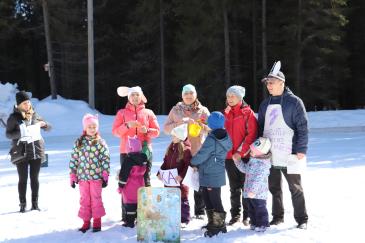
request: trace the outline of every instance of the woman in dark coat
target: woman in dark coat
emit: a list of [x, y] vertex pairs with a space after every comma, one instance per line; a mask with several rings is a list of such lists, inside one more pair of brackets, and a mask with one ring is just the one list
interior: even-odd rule
[[25, 146], [24, 154], [27, 156], [14, 163], [17, 167], [18, 177], [19, 175], [18, 189], [20, 204], [20, 212], [25, 212], [26, 206], [26, 195], [28, 175], [28, 167], [30, 167], [30, 176], [32, 195], [32, 206], [31, 210], [40, 210], [38, 206], [38, 202], [39, 180], [38, 180], [41, 163], [45, 160], [44, 145], [44, 141], [41, 137], [38, 140], [31, 137], [26, 128], [34, 124], [45, 130], [49, 130], [50, 126], [34, 111], [30, 101], [30, 98], [25, 91], [21, 91], [16, 94], [16, 104], [12, 113], [7, 120], [6, 133], [7, 138], [12, 139], [12, 146], [11, 151], [15, 150], [20, 146]]

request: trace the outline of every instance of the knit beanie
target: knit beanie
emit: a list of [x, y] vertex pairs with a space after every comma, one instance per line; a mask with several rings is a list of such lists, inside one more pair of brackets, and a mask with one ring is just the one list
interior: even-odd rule
[[226, 93], [226, 95], [231, 94], [233, 94], [242, 100], [245, 96], [245, 88], [241, 86], [236, 85], [229, 87]]
[[30, 100], [30, 98], [28, 94], [24, 91], [20, 91], [16, 93], [16, 104], [18, 105], [25, 101]]
[[183, 124], [178, 126], [173, 129], [172, 128], [171, 135], [172, 135], [176, 137], [182, 141], [185, 141], [188, 135], [188, 131], [187, 127], [188, 127], [186, 123]]
[[188, 85], [183, 86], [182, 93], [182, 95], [187, 92], [194, 92], [192, 93], [197, 94], [195, 87], [191, 84], [186, 84]]
[[224, 124], [225, 120], [224, 116], [221, 112], [217, 111], [213, 111], [208, 118], [207, 122], [209, 127], [213, 130], [215, 129], [224, 128]]
[[270, 139], [262, 137], [261, 137], [256, 140], [255, 141], [255, 142], [250, 145], [250, 149], [255, 152], [255, 154], [259, 155], [263, 155], [268, 153], [270, 151], [271, 145]]
[[93, 115], [88, 113], [86, 114], [85, 114], [82, 120], [83, 128], [84, 131], [86, 131], [86, 128], [91, 124], [95, 124], [96, 126], [96, 128], [97, 132], [99, 128], [99, 124], [98, 115]]

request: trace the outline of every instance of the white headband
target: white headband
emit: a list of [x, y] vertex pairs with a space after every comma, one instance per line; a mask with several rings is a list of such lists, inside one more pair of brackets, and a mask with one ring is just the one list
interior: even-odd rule
[[139, 93], [141, 97], [143, 102], [146, 103], [147, 103], [147, 100], [142, 91], [141, 87], [137, 86], [133, 87], [120, 86], [119, 88], [118, 86], [117, 92], [119, 96], [124, 97], [128, 96], [128, 100], [129, 99], [131, 94], [134, 93]]

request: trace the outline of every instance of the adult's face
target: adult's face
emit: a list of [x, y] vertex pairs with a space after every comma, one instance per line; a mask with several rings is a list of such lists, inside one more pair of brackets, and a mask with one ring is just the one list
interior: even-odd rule
[[227, 101], [228, 105], [232, 107], [236, 105], [241, 101], [240, 97], [237, 97], [236, 95], [232, 93], [228, 93], [226, 96]]
[[137, 92], [133, 92], [133, 94], [132, 92], [129, 98], [129, 102], [133, 105], [136, 106], [141, 103], [142, 98], [141, 94]]
[[18, 105], [18, 108], [23, 111], [27, 111], [31, 108], [31, 104], [30, 100], [25, 100], [27, 101], [24, 101]]
[[273, 96], [278, 96], [282, 95], [282, 94], [284, 90], [284, 81], [274, 78], [268, 78], [268, 79], [265, 83], [269, 93]]
[[192, 92], [188, 91], [190, 92], [184, 92], [182, 95], [182, 97], [184, 104], [189, 105], [190, 105], [195, 102], [196, 98], [196, 93]]

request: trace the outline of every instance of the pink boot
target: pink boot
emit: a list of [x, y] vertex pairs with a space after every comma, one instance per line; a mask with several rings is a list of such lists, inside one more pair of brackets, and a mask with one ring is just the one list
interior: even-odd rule
[[84, 222], [81, 228], [79, 228], [79, 232], [80, 230], [83, 234], [84, 233], [88, 230], [90, 229], [90, 220], [86, 221], [85, 219]]
[[93, 223], [93, 232], [97, 232], [101, 231], [101, 218], [94, 218]]

